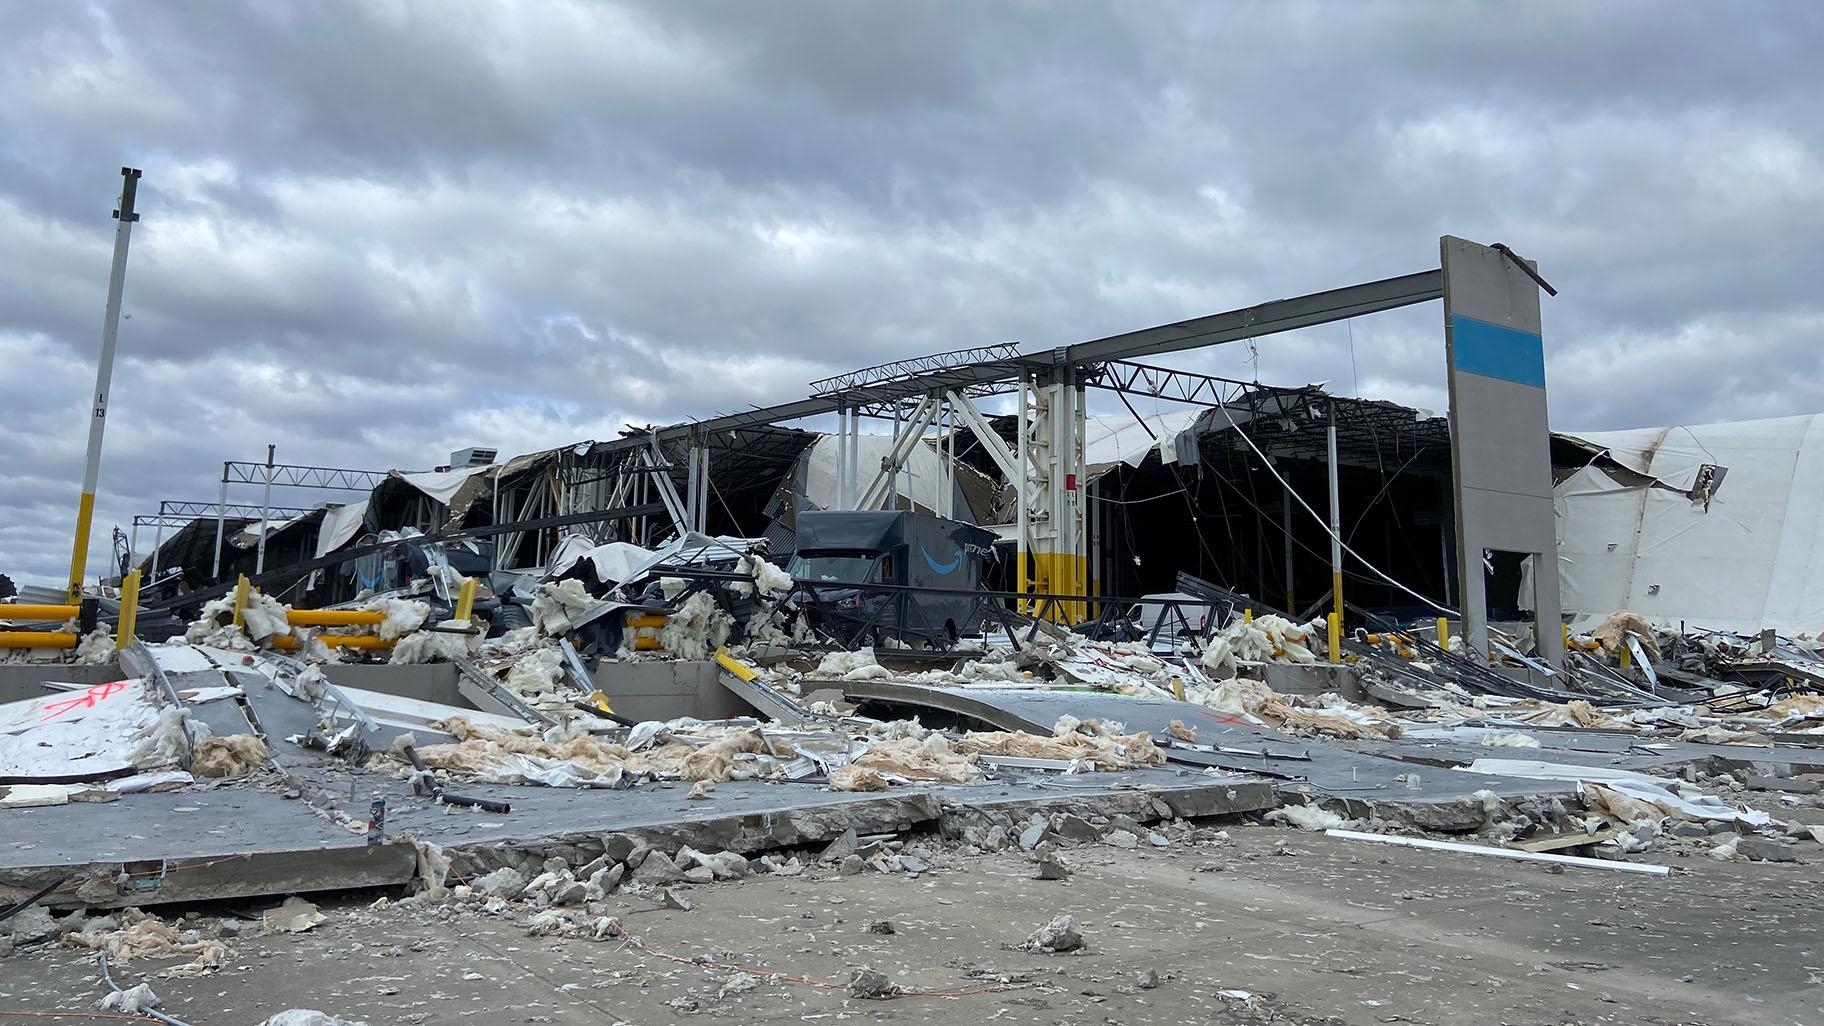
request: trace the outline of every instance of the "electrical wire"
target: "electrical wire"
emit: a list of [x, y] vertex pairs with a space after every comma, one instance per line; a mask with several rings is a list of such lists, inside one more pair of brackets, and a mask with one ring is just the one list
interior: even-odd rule
[[1218, 393], [1218, 404], [1230, 426], [1261, 459], [1266, 468], [1313, 518], [1318, 521], [1325, 534], [1335, 540], [1341, 549], [1356, 559], [1365, 567], [1386, 583], [1415, 598], [1428, 607], [1451, 617], [1460, 617], [1460, 613], [1439, 604], [1388, 575], [1352, 549], [1330, 526], [1326, 518], [1319, 514], [1295, 491], [1266, 459], [1266, 455], [1232, 419], [1225, 404]]

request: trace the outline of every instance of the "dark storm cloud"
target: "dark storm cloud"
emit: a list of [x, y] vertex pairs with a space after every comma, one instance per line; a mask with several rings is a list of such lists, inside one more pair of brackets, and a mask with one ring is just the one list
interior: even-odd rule
[[[283, 459], [354, 466], [426, 466], [466, 443], [517, 451], [801, 395], [808, 379], [892, 358], [1011, 339], [1047, 346], [1435, 265], [1439, 233], [1509, 243], [1538, 261], [1564, 293], [1545, 308], [1555, 424], [1588, 429], [1824, 410], [1824, 307], [1814, 281], [1824, 253], [1824, 18], [1812, 6], [1311, 4], [779, 4], [223, 3], [0, 6], [0, 260], [10, 271], [0, 317], [1, 568], [50, 579], [62, 572], [112, 231], [106, 213], [120, 163], [145, 167], [100, 505], [104, 526], [170, 498], [209, 498], [223, 458], [256, 459], [273, 440]], [[1173, 359], [1182, 365], [1443, 407], [1439, 314], [1429, 306]]]

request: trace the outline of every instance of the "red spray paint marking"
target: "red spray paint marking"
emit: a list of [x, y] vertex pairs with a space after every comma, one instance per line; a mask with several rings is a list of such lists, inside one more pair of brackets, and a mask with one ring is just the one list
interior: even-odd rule
[[80, 708], [94, 708], [99, 701], [112, 696], [128, 688], [131, 681], [123, 680], [92, 686], [77, 696], [45, 704], [45, 713], [38, 722], [43, 722], [53, 719]]

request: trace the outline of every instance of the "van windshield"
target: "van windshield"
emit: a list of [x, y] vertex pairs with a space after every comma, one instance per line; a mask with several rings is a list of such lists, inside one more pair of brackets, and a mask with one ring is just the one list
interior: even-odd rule
[[877, 556], [870, 554], [849, 555], [821, 555], [797, 556], [789, 569], [794, 578], [822, 582], [838, 582], [861, 583], [872, 579]]

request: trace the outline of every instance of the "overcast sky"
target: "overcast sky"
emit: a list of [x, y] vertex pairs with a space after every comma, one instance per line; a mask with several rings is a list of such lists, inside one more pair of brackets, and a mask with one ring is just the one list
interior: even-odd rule
[[[900, 357], [1009, 340], [1043, 347], [1435, 266], [1440, 233], [1507, 243], [1537, 262], [1562, 293], [1544, 304], [1552, 421], [1560, 429], [1597, 429], [1824, 412], [1824, 9], [1815, 4], [923, 3], [48, 3], [2, 0], [0, 31], [0, 572], [48, 584], [66, 573], [122, 164], [143, 168], [90, 568], [105, 567], [109, 529], [167, 499], [213, 499], [223, 459], [262, 459], [371, 468], [432, 466], [466, 444], [517, 452], [803, 395], [811, 378]], [[1174, 360], [1180, 365], [1443, 408], [1441, 311], [1433, 304]]]

